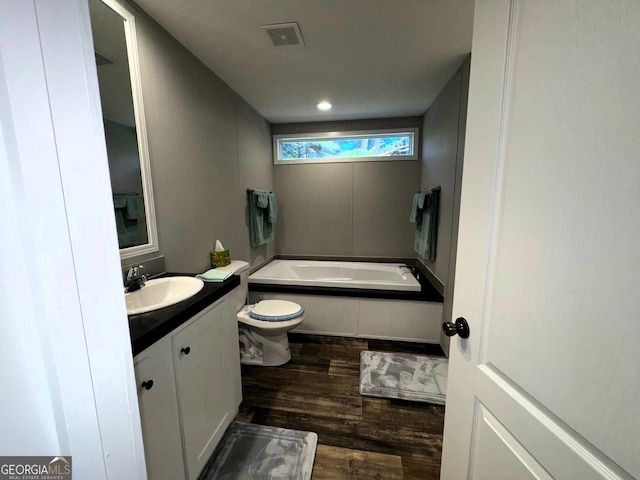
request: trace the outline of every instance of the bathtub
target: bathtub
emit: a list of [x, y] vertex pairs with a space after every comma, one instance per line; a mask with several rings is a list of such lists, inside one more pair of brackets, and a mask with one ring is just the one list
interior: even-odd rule
[[249, 284], [285, 285], [365, 289], [416, 292], [421, 291], [421, 286], [406, 265], [393, 263], [347, 262], [325, 261], [288, 260], [276, 259], [249, 276]]
[[425, 296], [420, 284], [404, 264], [295, 260], [276, 259], [249, 276], [249, 301], [253, 303], [270, 299], [288, 300], [299, 304], [305, 308], [305, 320], [292, 331], [301, 333], [377, 339], [399, 340], [437, 344], [440, 340], [443, 306], [442, 297], [434, 301]]

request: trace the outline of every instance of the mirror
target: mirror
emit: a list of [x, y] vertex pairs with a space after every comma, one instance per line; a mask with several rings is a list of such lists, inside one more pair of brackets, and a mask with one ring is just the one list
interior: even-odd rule
[[121, 259], [152, 252], [158, 250], [157, 234], [141, 88], [134, 14], [114, 0], [89, 0], [89, 5], [101, 101], [110, 174]]

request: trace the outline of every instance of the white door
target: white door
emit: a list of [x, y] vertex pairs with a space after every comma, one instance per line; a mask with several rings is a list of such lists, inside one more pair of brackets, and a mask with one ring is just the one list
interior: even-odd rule
[[453, 317], [467, 318], [471, 337], [452, 340], [441, 479], [623, 479], [640, 478], [640, 168], [640, 3], [636, 0], [477, 0], [474, 32]]

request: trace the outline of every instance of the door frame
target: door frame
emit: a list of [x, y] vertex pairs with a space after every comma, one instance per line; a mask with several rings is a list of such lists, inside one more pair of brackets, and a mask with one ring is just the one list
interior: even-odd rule
[[98, 479], [146, 479], [146, 473], [136, 388], [122, 280], [88, 6], [86, 0], [8, 0], [5, 10], [12, 13], [0, 18], [0, 87], [6, 100], [0, 103], [0, 119], [5, 149], [0, 151], [8, 168], [10, 191], [3, 192], [20, 211], [20, 223], [14, 227], [23, 249], [3, 259], [2, 282], [10, 285], [18, 276], [10, 271], [26, 264], [28, 283], [15, 291], [27, 307], [18, 319], [10, 310], [9, 322], [33, 321], [39, 337], [29, 347], [38, 350], [39, 366], [45, 371], [46, 385], [38, 386], [47, 405], [33, 406], [38, 413], [53, 412], [53, 420], [41, 424], [57, 439], [58, 451], [46, 452], [25, 451], [41, 432], [31, 432], [13, 446], [16, 455], [72, 455], [74, 477]]

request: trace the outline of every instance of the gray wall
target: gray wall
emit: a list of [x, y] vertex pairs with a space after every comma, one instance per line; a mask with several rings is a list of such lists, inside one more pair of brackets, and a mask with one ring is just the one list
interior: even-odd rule
[[458, 152], [459, 126], [463, 75], [461, 69], [452, 77], [426, 113], [423, 120], [422, 164], [421, 181], [421, 188], [427, 188], [441, 186], [440, 207], [436, 260], [432, 262], [420, 256], [421, 260], [445, 286], [449, 281], [449, 265], [454, 217], [453, 213], [456, 190], [456, 171]]
[[[317, 255], [385, 257], [415, 257], [413, 250], [413, 229], [408, 220], [413, 196], [419, 188], [420, 161], [390, 161], [378, 162], [343, 163], [274, 166], [274, 191], [278, 195], [279, 217], [276, 226], [276, 253], [290, 255]], [[298, 124], [280, 124], [272, 126], [272, 134], [331, 131], [362, 130], [380, 128], [407, 127], [420, 127], [421, 117]]]
[[260, 263], [274, 254], [274, 244], [256, 249], [250, 248], [248, 228], [245, 217], [246, 187], [272, 189], [270, 125], [219, 78], [153, 21], [140, 11], [137, 22], [143, 92], [159, 238], [160, 254], [165, 255], [167, 272], [198, 272], [209, 268], [209, 252], [217, 238], [230, 250], [232, 259], [240, 259]]
[[[420, 259], [442, 284], [444, 299], [443, 321], [450, 321], [452, 312], [453, 287], [455, 274], [455, 265], [460, 199], [460, 192], [464, 152], [464, 141], [466, 126], [466, 113], [469, 78], [470, 57], [468, 57], [459, 70], [447, 84], [423, 117], [422, 162], [421, 188], [441, 186], [440, 208], [436, 260], [432, 262], [419, 256]], [[444, 351], [448, 352], [449, 343], [448, 338], [443, 336], [442, 344]]]
[[269, 123], [254, 111], [250, 105], [242, 101], [237, 101], [236, 106], [238, 137], [238, 150], [240, 170], [240, 202], [244, 206], [243, 225], [243, 237], [246, 241], [246, 249], [249, 253], [252, 266], [260, 265], [275, 255], [275, 241], [259, 247], [251, 248], [249, 242], [249, 231], [248, 208], [246, 202], [246, 189], [249, 188], [273, 191], [273, 169], [271, 151], [272, 140]]

